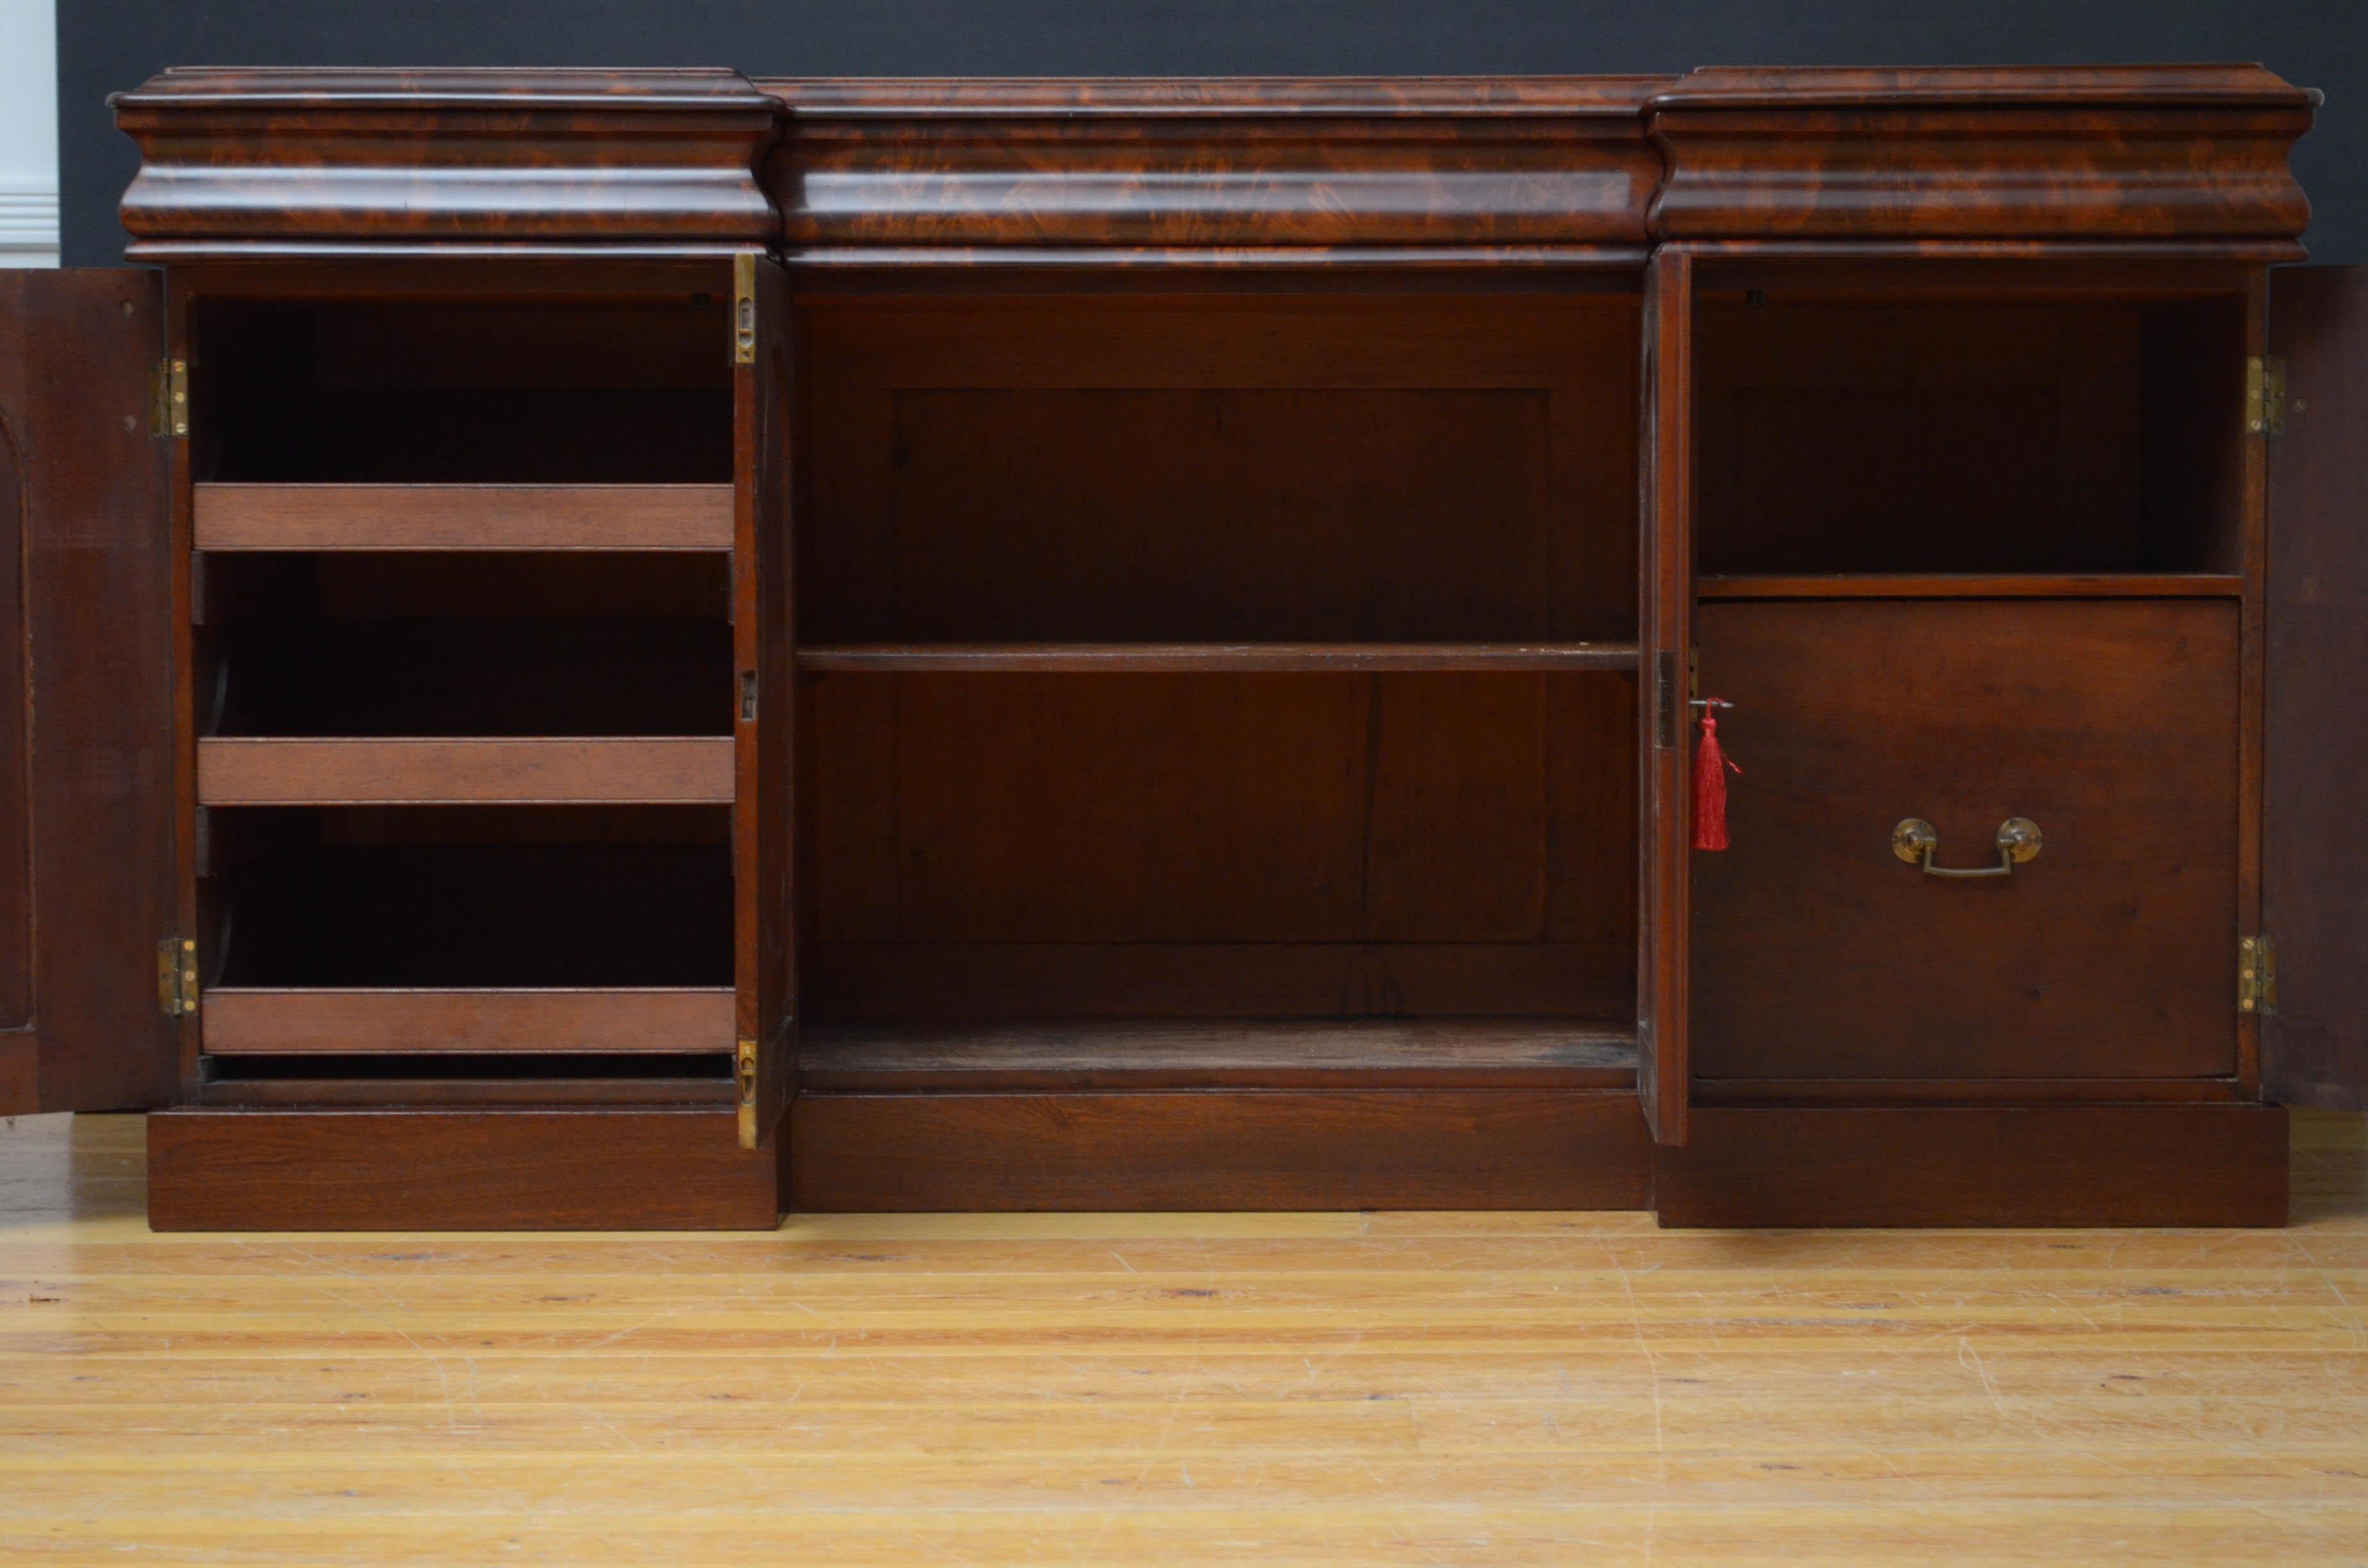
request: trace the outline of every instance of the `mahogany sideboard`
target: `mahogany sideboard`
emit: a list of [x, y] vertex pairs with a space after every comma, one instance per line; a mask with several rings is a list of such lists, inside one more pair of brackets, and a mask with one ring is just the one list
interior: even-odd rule
[[[122, 202], [131, 267], [0, 278], [0, 1110], [150, 1108], [150, 1221], [160, 1229], [768, 1226], [791, 1210], [1653, 1207], [1666, 1224], [2281, 1223], [2290, 1104], [2361, 1105], [2367, 1082], [2368, 281], [2300, 263], [2308, 209], [2287, 162], [2319, 98], [2251, 65], [2057, 70], [1706, 70], [1673, 79], [748, 80], [728, 71], [170, 70], [114, 103], [143, 161]], [[1708, 713], [1726, 755], [1725, 849], [1693, 784]]]

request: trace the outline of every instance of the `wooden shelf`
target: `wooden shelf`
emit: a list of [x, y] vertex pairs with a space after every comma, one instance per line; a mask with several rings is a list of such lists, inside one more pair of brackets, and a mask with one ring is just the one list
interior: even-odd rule
[[216, 1055], [565, 1054], [701, 1054], [732, 1051], [734, 1040], [734, 993], [729, 987], [541, 989], [220, 988], [204, 992], [199, 1014], [206, 1052]]
[[1634, 642], [1234, 642], [1118, 643], [1056, 642], [966, 643], [901, 642], [815, 646], [798, 651], [798, 668], [809, 672], [1225, 672], [1634, 670], [1640, 654]]
[[734, 492], [731, 484], [358, 484], [198, 483], [194, 487], [194, 544], [201, 551], [729, 551], [734, 540]]
[[1697, 595], [1702, 599], [1848, 598], [2076, 598], [2117, 597], [2239, 597], [2245, 580], [2237, 574], [1835, 574], [1705, 575], [1697, 580]]
[[585, 737], [524, 738], [203, 738], [198, 744], [198, 801], [211, 806], [475, 803], [730, 803], [734, 798], [735, 742], [731, 736], [647, 738]]
[[1444, 1019], [1128, 1020], [961, 1025], [808, 1025], [800, 1045], [800, 1085], [816, 1090], [885, 1092], [1335, 1087], [1634, 1087], [1636, 1058], [1634, 1028], [1618, 1023], [1516, 1018]]

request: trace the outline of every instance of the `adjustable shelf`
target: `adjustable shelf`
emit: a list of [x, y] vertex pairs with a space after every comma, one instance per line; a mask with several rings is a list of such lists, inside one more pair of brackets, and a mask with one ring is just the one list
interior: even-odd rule
[[1698, 578], [1697, 596], [1704, 600], [1929, 598], [2015, 598], [2240, 597], [2245, 581], [2237, 574], [2207, 573], [1933, 574], [1715, 574]]
[[801, 649], [795, 656], [799, 669], [808, 672], [1139, 673], [1370, 672], [1431, 672], [1634, 670], [1639, 653], [1634, 642], [1172, 642], [1117, 643], [1032, 642], [904, 642], [827, 645]]
[[734, 742], [730, 736], [699, 737], [373, 738], [208, 737], [198, 743], [198, 800], [210, 806], [479, 803], [557, 804], [583, 803], [665, 804], [729, 803], [734, 797]]
[[734, 488], [726, 483], [605, 484], [438, 484], [198, 483], [194, 487], [194, 543], [204, 551], [730, 551], [734, 543]]
[[732, 989], [727, 985], [638, 985], [634, 988], [569, 988], [565, 990], [496, 990], [490, 988], [219, 988], [206, 993], [206, 1049], [216, 1056], [397, 1056], [401, 1054], [707, 1054], [732, 1050]]
[[718, 987], [590, 987], [560, 989], [224, 987], [208, 990], [203, 999], [207, 1048], [211, 1054], [252, 1056], [529, 1055], [565, 1054], [703, 1055], [731, 1051], [734, 1034], [733, 990]]
[[1073, 1091], [1338, 1087], [1504, 1087], [1630, 1089], [1636, 1080], [1635, 1031], [1620, 1023], [1539, 1018], [1438, 1017], [1431, 1018], [1103, 1020], [962, 1024], [809, 1025], [801, 1041], [799, 1083], [805, 1088], [845, 1092]]

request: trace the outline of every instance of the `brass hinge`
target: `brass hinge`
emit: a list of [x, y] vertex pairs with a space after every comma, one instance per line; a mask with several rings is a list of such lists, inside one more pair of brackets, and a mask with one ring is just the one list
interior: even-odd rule
[[2286, 406], [2285, 367], [2281, 358], [2255, 356], [2247, 360], [2245, 400], [2245, 429], [2248, 434], [2269, 436], [2282, 432]]
[[2275, 945], [2271, 937], [2264, 935], [2240, 937], [2237, 1006], [2240, 1013], [2267, 1015], [2275, 1013], [2277, 998], [2277, 971]]
[[157, 992], [160, 1009], [166, 1017], [179, 1017], [198, 1012], [199, 1004], [199, 983], [196, 941], [188, 938], [169, 937], [157, 943]]
[[735, 1075], [737, 1093], [737, 1132], [740, 1147], [754, 1150], [758, 1142], [757, 1105], [757, 1043], [753, 1038], [737, 1040], [735, 1055]]
[[756, 301], [757, 257], [754, 253], [740, 252], [734, 258], [733, 359], [735, 364], [753, 364], [756, 360], [757, 333], [757, 306]]
[[183, 358], [155, 360], [150, 369], [150, 429], [152, 437], [183, 438], [188, 436], [188, 363]]

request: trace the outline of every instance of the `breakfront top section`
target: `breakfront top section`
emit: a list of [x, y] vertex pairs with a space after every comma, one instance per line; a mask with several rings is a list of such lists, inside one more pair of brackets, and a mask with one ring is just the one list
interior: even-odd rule
[[1652, 230], [1659, 238], [1715, 240], [1740, 236], [1830, 240], [1935, 239], [2052, 240], [2293, 239], [2308, 224], [2308, 203], [2287, 166], [2291, 144], [2310, 127], [2319, 92], [2296, 88], [2255, 64], [2083, 68], [1776, 69], [1715, 68], [1693, 72], [1647, 106], [1653, 137], [1667, 155], [1668, 176], [1651, 205]]
[[1644, 106], [1667, 78], [766, 81], [758, 85], [783, 104], [789, 136], [775, 175], [790, 248], [838, 245], [1409, 246], [1447, 245], [1640, 247], [1662, 160], [1648, 138]]
[[2242, 246], [2258, 260], [2294, 257], [2309, 209], [2286, 160], [2321, 98], [2255, 65], [2087, 68], [1707, 69], [1681, 77], [748, 80], [730, 71], [172, 69], [113, 102], [144, 159], [121, 207], [134, 259], [192, 260], [443, 253], [695, 255], [753, 247], [833, 257], [870, 249], [1092, 252], [1156, 260], [1163, 253], [1249, 250], [1419, 260], [1432, 251], [1630, 263], [1658, 241], [2029, 242]]
[[176, 261], [483, 250], [683, 255], [766, 247], [780, 225], [759, 171], [780, 131], [778, 105], [735, 73], [726, 70], [170, 69], [111, 100], [120, 127], [139, 142], [143, 163], [120, 203], [131, 258]]

